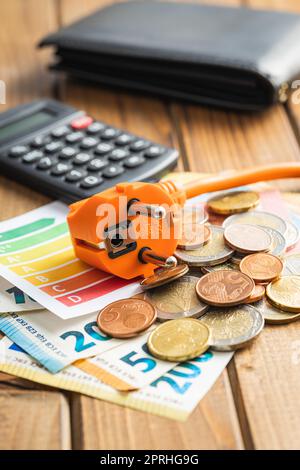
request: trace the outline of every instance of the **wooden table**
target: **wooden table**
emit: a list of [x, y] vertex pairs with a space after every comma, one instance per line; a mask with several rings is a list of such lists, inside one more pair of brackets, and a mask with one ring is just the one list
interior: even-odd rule
[[[300, 448], [300, 380], [299, 367], [292, 364], [292, 341], [300, 338], [300, 322], [286, 326], [274, 327], [268, 326], [253, 346], [235, 354], [234, 358], [213, 387], [198, 406], [186, 423], [179, 423], [76, 394], [50, 389], [0, 373], [0, 449], [203, 449], [233, 449]], [[175, 146], [181, 152], [180, 169], [207, 172], [214, 172], [232, 168], [242, 168], [261, 163], [300, 160], [300, 105], [276, 106], [261, 114], [250, 115], [216, 110], [164, 100], [149, 98], [66, 81], [48, 72], [46, 66], [51, 59], [50, 51], [39, 51], [34, 47], [42, 36], [112, 1], [105, 0], [10, 0], [1, 3], [0, 54], [0, 79], [5, 81], [7, 86], [7, 105], [0, 105], [0, 110], [40, 97], [54, 97], [88, 111], [92, 115], [164, 144]], [[0, 182], [1, 220], [12, 217], [48, 202], [49, 199], [27, 188], [1, 177]], [[300, 2], [296, 0], [226, 0], [224, 4], [242, 4], [250, 7], [285, 9], [300, 12]]]

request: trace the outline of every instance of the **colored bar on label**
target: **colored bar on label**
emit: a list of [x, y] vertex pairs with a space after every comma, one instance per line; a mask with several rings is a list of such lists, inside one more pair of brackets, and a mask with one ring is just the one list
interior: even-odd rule
[[66, 294], [77, 289], [83, 288], [91, 284], [104, 279], [110, 275], [108, 273], [95, 269], [92, 270], [67, 280], [59, 282], [49, 286], [42, 287], [41, 290], [51, 296], [56, 296], [60, 295], [64, 293]]
[[56, 299], [58, 301], [69, 307], [80, 304], [104, 295], [137, 281], [135, 280], [127, 280], [116, 277], [113, 277], [105, 281], [101, 281], [93, 286], [83, 289], [74, 293], [63, 296]]
[[13, 242], [8, 243], [0, 244], [0, 253], [4, 254], [26, 249], [31, 247], [58, 237], [68, 232], [68, 228], [66, 223], [64, 222], [44, 231], [28, 237], [21, 238]]
[[43, 218], [25, 225], [3, 232], [0, 233], [0, 243], [23, 236], [42, 229], [54, 224], [55, 220], [54, 218]]
[[24, 276], [51, 269], [57, 267], [75, 260], [75, 257], [73, 248], [67, 248], [66, 250], [57, 254], [51, 255], [36, 261], [25, 263], [21, 265], [9, 268], [10, 270], [19, 275]]
[[46, 256], [52, 253], [54, 254], [59, 251], [71, 246], [71, 239], [69, 234], [43, 245], [38, 246], [22, 252], [8, 255], [0, 256], [0, 263], [7, 266], [16, 264], [28, 261], [33, 261], [44, 256]]
[[91, 267], [80, 261], [74, 261], [74, 263], [70, 263], [69, 265], [49, 271], [44, 272], [42, 273], [27, 277], [25, 280], [36, 286], [40, 286], [46, 284], [57, 282], [61, 282], [67, 278], [91, 269]]

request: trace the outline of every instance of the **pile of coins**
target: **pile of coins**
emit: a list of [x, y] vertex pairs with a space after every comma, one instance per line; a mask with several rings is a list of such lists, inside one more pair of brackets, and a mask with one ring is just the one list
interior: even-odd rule
[[[210, 348], [220, 351], [230, 351], [245, 347], [259, 335], [266, 323], [279, 324], [291, 322], [300, 319], [300, 254], [285, 256], [286, 250], [296, 245], [299, 239], [299, 231], [295, 225], [274, 214], [258, 210], [259, 194], [252, 191], [227, 192], [208, 201], [205, 215], [196, 219], [190, 209], [183, 217], [183, 224], [189, 228], [178, 244], [175, 254], [179, 264], [175, 267], [157, 269], [154, 275], [140, 282], [144, 292], [140, 297], [116, 302], [102, 310], [98, 317], [99, 328], [106, 333], [119, 338], [127, 338], [147, 329], [157, 320], [162, 323], [153, 330], [148, 339], [148, 350], [155, 356], [163, 360], [179, 362], [198, 356]], [[222, 225], [213, 224], [208, 221], [221, 221]]]

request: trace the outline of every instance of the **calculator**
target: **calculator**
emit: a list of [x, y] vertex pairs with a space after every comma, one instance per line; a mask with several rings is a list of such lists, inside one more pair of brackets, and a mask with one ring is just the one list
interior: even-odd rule
[[4, 174], [48, 195], [62, 200], [68, 203], [83, 199], [123, 181], [154, 181], [160, 178], [175, 166], [178, 158], [177, 151], [94, 119], [84, 112], [54, 100], [39, 100], [26, 105], [22, 105], [0, 114], [0, 154], [1, 170]]

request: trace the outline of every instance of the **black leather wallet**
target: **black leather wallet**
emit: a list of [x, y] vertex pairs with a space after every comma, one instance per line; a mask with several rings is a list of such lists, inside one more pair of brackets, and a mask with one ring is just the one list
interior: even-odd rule
[[279, 12], [251, 10], [246, 8], [232, 8], [185, 3], [134, 1], [112, 5], [97, 12], [46, 37], [41, 41], [40, 46], [55, 45], [57, 60], [51, 68], [66, 71], [71, 75], [105, 84], [187, 100], [201, 104], [246, 110], [260, 110], [278, 101], [286, 102], [291, 82], [300, 74], [300, 15]]

